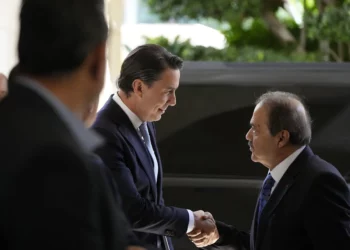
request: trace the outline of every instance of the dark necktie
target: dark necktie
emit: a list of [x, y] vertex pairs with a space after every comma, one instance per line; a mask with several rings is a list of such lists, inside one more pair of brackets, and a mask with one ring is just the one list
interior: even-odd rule
[[152, 158], [154, 165], [154, 173], [156, 182], [157, 182], [158, 172], [158, 164], [157, 159], [155, 154], [151, 143], [151, 139], [148, 130], [146, 121], [145, 123], [144, 121], [139, 128], [140, 133], [145, 144]]
[[261, 214], [266, 204], [270, 197], [272, 188], [274, 186], [275, 182], [275, 181], [271, 175], [270, 172], [265, 179], [262, 189], [259, 196], [259, 200], [258, 215], [258, 222], [259, 224]]

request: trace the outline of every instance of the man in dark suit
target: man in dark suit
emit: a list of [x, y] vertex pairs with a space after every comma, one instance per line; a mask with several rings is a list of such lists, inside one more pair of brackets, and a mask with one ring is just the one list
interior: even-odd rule
[[7, 249], [117, 249], [125, 249], [127, 245], [127, 224], [123, 219], [99, 167], [90, 160], [91, 153], [102, 144], [102, 138], [85, 128], [81, 120], [89, 105], [97, 99], [104, 83], [106, 59], [106, 43], [108, 30], [104, 14], [104, 4], [102, 0], [24, 0], [21, 6], [18, 50], [19, 64], [11, 74], [9, 85], [9, 94], [0, 104], [1, 121], [0, 126], [0, 152], [1, 156], [0, 173], [0, 249]]
[[[115, 201], [117, 208], [117, 213], [120, 218], [121, 225], [120, 230], [127, 232], [127, 238], [128, 250], [145, 250], [142, 243], [136, 236], [132, 230], [128, 222], [126, 217], [121, 208], [122, 204], [122, 200], [120, 196], [118, 188], [114, 180], [111, 170], [107, 167], [105, 165], [99, 156], [94, 153], [90, 155], [90, 161], [100, 168], [100, 171], [112, 194], [113, 200]], [[91, 103], [90, 107], [88, 108], [83, 116], [83, 120], [87, 128], [90, 128], [95, 120], [98, 107], [99, 100], [98, 98], [95, 102]], [[150, 250], [152, 249], [147, 249]]]
[[[269, 92], [258, 98], [251, 122], [251, 127], [246, 136], [252, 153], [251, 157], [254, 162], [259, 162], [269, 169], [258, 199], [250, 233], [242, 232], [232, 226], [227, 225], [221, 222], [217, 222], [218, 231], [220, 238], [215, 244], [207, 247], [209, 249], [215, 248], [247, 250], [327, 250], [331, 249], [344, 250], [350, 249], [350, 193], [346, 183], [336, 168], [313, 153], [309, 145], [311, 138], [311, 123], [308, 111], [302, 103], [299, 97], [291, 93], [279, 92]], [[192, 235], [193, 242], [199, 247], [207, 246], [206, 239], [201, 239], [200, 235]]]
[[163, 249], [173, 248], [169, 237], [179, 237], [198, 228], [204, 231], [206, 237], [212, 236], [216, 229], [214, 221], [210, 219], [206, 220], [201, 219], [205, 212], [201, 211], [192, 212], [186, 209], [166, 206], [163, 199], [162, 188], [162, 178], [163, 172], [159, 153], [156, 145], [154, 121], [159, 121], [167, 108], [176, 104], [175, 92], [179, 85], [180, 71], [182, 64], [182, 60], [158, 45], [144, 45], [137, 48], [130, 53], [123, 63], [118, 83], [120, 90], [110, 98], [98, 114], [93, 128], [101, 134], [107, 142], [106, 146], [102, 147], [97, 152], [106, 165], [111, 169], [120, 192], [124, 210], [137, 236], [148, 245]]

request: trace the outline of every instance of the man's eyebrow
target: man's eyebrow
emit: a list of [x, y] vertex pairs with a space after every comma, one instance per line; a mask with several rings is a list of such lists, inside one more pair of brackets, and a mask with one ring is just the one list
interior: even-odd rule
[[260, 126], [251, 122], [248, 124], [252, 127], [258, 127]]

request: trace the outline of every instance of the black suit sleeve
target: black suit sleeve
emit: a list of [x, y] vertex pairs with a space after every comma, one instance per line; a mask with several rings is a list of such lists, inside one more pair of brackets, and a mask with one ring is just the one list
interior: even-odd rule
[[11, 249], [24, 249], [28, 248], [57, 250], [68, 249], [124, 249], [126, 245], [126, 237], [123, 230], [118, 230], [119, 220], [115, 217], [116, 209], [113, 204], [111, 195], [106, 188], [100, 170], [92, 165], [87, 164], [84, 160], [83, 155], [77, 154], [64, 147], [49, 147], [45, 146], [33, 154], [29, 160], [23, 164], [22, 170], [16, 179], [11, 205], [10, 224], [19, 225], [13, 230], [15, 239]]
[[206, 247], [203, 249], [210, 250], [216, 250], [214, 249], [223, 250], [249, 250], [250, 248], [250, 234], [242, 231], [237, 230], [235, 227], [231, 226], [219, 221], [216, 221], [216, 224], [220, 237], [216, 243], [212, 245]]
[[313, 249], [324, 250], [334, 249], [341, 250], [346, 250], [350, 249], [350, 196], [349, 189], [343, 178], [332, 173], [328, 173], [320, 176], [313, 183], [308, 197], [307, 198], [305, 218], [304, 217], [306, 231], [313, 244]]
[[172, 231], [173, 234], [167, 236], [175, 236], [179, 237], [185, 234], [187, 230], [189, 221], [189, 216], [186, 209], [161, 205], [144, 198], [140, 195], [136, 186], [135, 181], [126, 161], [124, 149], [122, 144], [120, 138], [104, 129], [93, 128], [105, 138], [107, 142], [105, 146], [99, 149], [97, 153], [103, 160], [106, 165], [111, 169], [114, 177], [119, 189], [122, 199], [123, 208], [132, 226], [133, 230], [161, 235], [167, 235], [167, 232]]

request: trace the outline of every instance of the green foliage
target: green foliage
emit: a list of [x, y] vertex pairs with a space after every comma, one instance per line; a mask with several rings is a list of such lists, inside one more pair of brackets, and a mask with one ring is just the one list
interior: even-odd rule
[[190, 53], [189, 48], [193, 47], [192, 46], [190, 42], [190, 39], [188, 39], [184, 41], [180, 41], [180, 37], [178, 36], [176, 36], [173, 42], [170, 41], [166, 38], [165, 37], [149, 38], [145, 37], [146, 41], [151, 44], [156, 44], [160, 45], [173, 53], [177, 55], [183, 55], [187, 56]]
[[269, 31], [261, 18], [246, 18], [242, 23], [238, 22], [233, 22], [228, 29], [221, 31], [224, 35], [229, 46], [254, 46], [262, 48], [271, 48], [282, 49], [283, 47], [279, 40], [274, 37], [270, 31]]
[[324, 13], [321, 14], [317, 12], [312, 13], [307, 16], [307, 23], [310, 28], [309, 29], [308, 36], [313, 39], [320, 39], [327, 40], [331, 42], [343, 42], [350, 43], [350, 3], [345, 2], [341, 7], [334, 6], [330, 6], [325, 9]]
[[[284, 0], [220, 0], [216, 1], [202, 0], [147, 0], [148, 5], [153, 12], [158, 14], [162, 20], [166, 21], [171, 20], [182, 20], [185, 18], [200, 21], [204, 19], [215, 19], [220, 22], [228, 25], [222, 31], [226, 38], [228, 46], [252, 46], [264, 49], [275, 49], [280, 50], [284, 48], [285, 44], [282, 44], [272, 33], [268, 28], [261, 16], [262, 11], [268, 9], [276, 12], [278, 7], [283, 5]], [[287, 21], [291, 21], [295, 27], [295, 23], [291, 19]]]
[[[232, 19], [236, 19], [238, 17], [251, 16], [255, 17], [259, 16], [262, 7], [263, 1], [261, 0], [219, 0], [215, 1], [205, 0], [147, 0], [148, 5], [151, 7], [152, 11], [160, 15], [160, 18], [165, 21], [172, 19], [178, 19], [184, 17], [188, 17], [192, 19], [207, 18], [214, 18], [221, 21], [226, 21], [230, 22]], [[268, 2], [272, 0], [264, 0]]]
[[172, 42], [163, 37], [158, 37], [156, 38], [147, 38], [145, 42], [161, 45], [171, 52], [179, 56], [185, 60], [192, 61], [210, 61], [241, 62], [289, 62], [287, 61], [302, 62], [308, 61], [310, 62], [318, 60], [318, 55], [313, 53], [304, 54], [306, 53], [286, 52], [279, 52], [269, 49], [262, 49], [250, 46], [237, 47], [231, 46], [225, 48], [221, 50], [212, 47], [196, 46], [192, 46], [189, 40], [181, 42], [178, 37]]
[[[216, 27], [227, 27], [221, 30], [226, 39], [227, 47], [220, 51], [213, 48], [206, 48], [198, 46], [193, 47], [188, 40], [181, 42], [177, 39], [174, 43], [160, 39], [153, 43], [164, 43], [164, 47], [188, 60], [212, 60], [235, 61], [315, 61], [323, 59], [329, 60], [350, 60], [350, 0], [343, 0], [321, 1], [329, 4], [319, 11], [319, 0], [296, 0], [304, 6], [304, 24], [299, 26], [292, 18], [288, 19], [279, 17], [276, 13], [279, 8], [283, 8], [285, 0], [218, 0], [214, 1], [204, 0], [148, 0], [146, 1], [152, 12], [157, 13], [162, 21], [177, 20], [195, 20], [199, 21], [206, 20], [217, 20]], [[297, 42], [285, 43], [280, 35], [287, 33]], [[276, 20], [271, 20], [271, 14], [275, 13]], [[329, 44], [329, 49], [324, 50], [324, 44]], [[306, 31], [306, 40], [302, 39], [304, 35], [304, 26]], [[276, 34], [276, 24], [280, 32]], [[329, 57], [325, 54], [333, 54]]]

